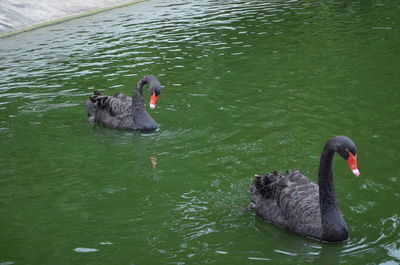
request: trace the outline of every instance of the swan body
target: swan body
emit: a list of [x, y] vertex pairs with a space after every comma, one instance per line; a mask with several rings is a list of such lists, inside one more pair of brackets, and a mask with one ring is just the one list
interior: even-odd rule
[[252, 184], [250, 190], [252, 201], [248, 207], [255, 210], [257, 216], [271, 223], [296, 234], [327, 242], [342, 242], [348, 239], [348, 229], [345, 221], [340, 212], [336, 197], [333, 181], [333, 160], [335, 153], [339, 153], [348, 163], [352, 170], [354, 175], [359, 175], [356, 160], [356, 148], [354, 144], [348, 137], [342, 136], [337, 136], [327, 142], [322, 152], [320, 162], [318, 181], [318, 185], [312, 182], [299, 171], [295, 171], [282, 175], [275, 171], [264, 175], [257, 175]]
[[147, 112], [144, 105], [143, 98], [143, 89], [144, 85], [149, 84], [149, 88], [151, 95], [150, 107], [154, 108], [158, 96], [161, 92], [161, 85], [158, 80], [158, 79], [151, 75], [142, 78], [139, 81], [132, 97], [127, 96], [121, 93], [117, 93], [111, 96], [103, 95], [96, 91], [93, 95], [90, 96], [85, 105], [86, 107], [89, 121], [95, 123], [118, 129], [147, 132], [155, 131], [159, 126]]

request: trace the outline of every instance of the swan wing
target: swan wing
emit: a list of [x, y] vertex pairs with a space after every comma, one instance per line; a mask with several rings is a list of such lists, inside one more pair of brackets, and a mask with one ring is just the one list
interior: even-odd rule
[[121, 93], [118, 93], [111, 96], [106, 95], [102, 95], [98, 92], [95, 92], [89, 99], [86, 104], [87, 110], [88, 110], [89, 120], [93, 120], [94, 122], [102, 124], [110, 127], [124, 129], [134, 129], [133, 115], [132, 106], [132, 98]]
[[107, 114], [116, 118], [122, 120], [126, 118], [126, 116], [131, 116], [132, 114], [132, 101], [130, 97], [125, 95], [121, 93], [118, 93], [112, 96], [101, 95], [97, 96], [94, 100], [95, 102], [94, 103], [98, 110], [101, 110], [103, 113], [103, 115], [107, 113]]
[[263, 176], [257, 176], [254, 181], [251, 190], [254, 207], [257, 215], [269, 222], [296, 233], [307, 236], [316, 237], [320, 232], [321, 220], [320, 216], [319, 197], [318, 185], [312, 182], [299, 171], [294, 171], [285, 175], [280, 175], [277, 171]]

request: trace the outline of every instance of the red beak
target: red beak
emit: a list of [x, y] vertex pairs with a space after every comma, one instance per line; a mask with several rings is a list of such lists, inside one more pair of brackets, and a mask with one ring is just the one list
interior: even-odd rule
[[350, 168], [355, 176], [359, 176], [360, 174], [360, 173], [357, 167], [357, 157], [355, 156], [350, 152], [348, 152], [349, 156], [349, 159], [348, 157], [347, 162]]
[[150, 108], [153, 109], [154, 109], [156, 105], [157, 97], [155, 93], [154, 92], [151, 96], [150, 101]]

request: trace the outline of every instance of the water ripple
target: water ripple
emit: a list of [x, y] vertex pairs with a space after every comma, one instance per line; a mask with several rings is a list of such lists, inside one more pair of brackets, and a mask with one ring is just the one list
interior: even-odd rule
[[[20, 244], [28, 253], [13, 252], [16, 257], [33, 257], [44, 251], [66, 254], [38, 244], [43, 234], [65, 238], [69, 242], [78, 242], [88, 230], [100, 245], [112, 245], [119, 249], [134, 248], [137, 260], [132, 260], [132, 251], [117, 252], [126, 259], [121, 263], [147, 264], [145, 257], [155, 257], [159, 263], [186, 264], [309, 263], [375, 263], [400, 261], [399, 216], [395, 209], [400, 197], [396, 188], [398, 139], [398, 63], [397, 42], [398, 7], [393, 1], [365, 4], [354, 2], [236, 0], [232, 1], [152, 0], [138, 4], [24, 33], [0, 40], [0, 97], [2, 164], [1, 212], [4, 224], [13, 223], [1, 236]], [[333, 246], [298, 237], [264, 223], [245, 209], [250, 198], [247, 192], [253, 174], [276, 169], [299, 168], [314, 174], [321, 143], [334, 134], [349, 134], [357, 140], [364, 175], [362, 180], [338, 179], [341, 205], [352, 236], [347, 243]], [[117, 92], [131, 94], [139, 77], [150, 73], [158, 75], [166, 89], [160, 98], [160, 107], [151, 114], [162, 127], [157, 133], [144, 135], [91, 126], [86, 123], [83, 101], [95, 90], [110, 94]], [[106, 256], [118, 256], [101, 248], [79, 247], [69, 246], [68, 252], [99, 252]], [[22, 264], [32, 262], [10, 258], [0, 264]], [[385, 176], [372, 177], [385, 169]], [[38, 211], [44, 221], [36, 220]], [[62, 232], [77, 231], [73, 236]], [[16, 235], [30, 240], [19, 241]], [[338, 172], [345, 172], [339, 165]]]

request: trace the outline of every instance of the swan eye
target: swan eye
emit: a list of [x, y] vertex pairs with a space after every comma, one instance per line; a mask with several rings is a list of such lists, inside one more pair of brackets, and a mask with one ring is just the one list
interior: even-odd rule
[[151, 89], [150, 91], [151, 95], [156, 94], [154, 95], [158, 97], [161, 91], [158, 89]]

